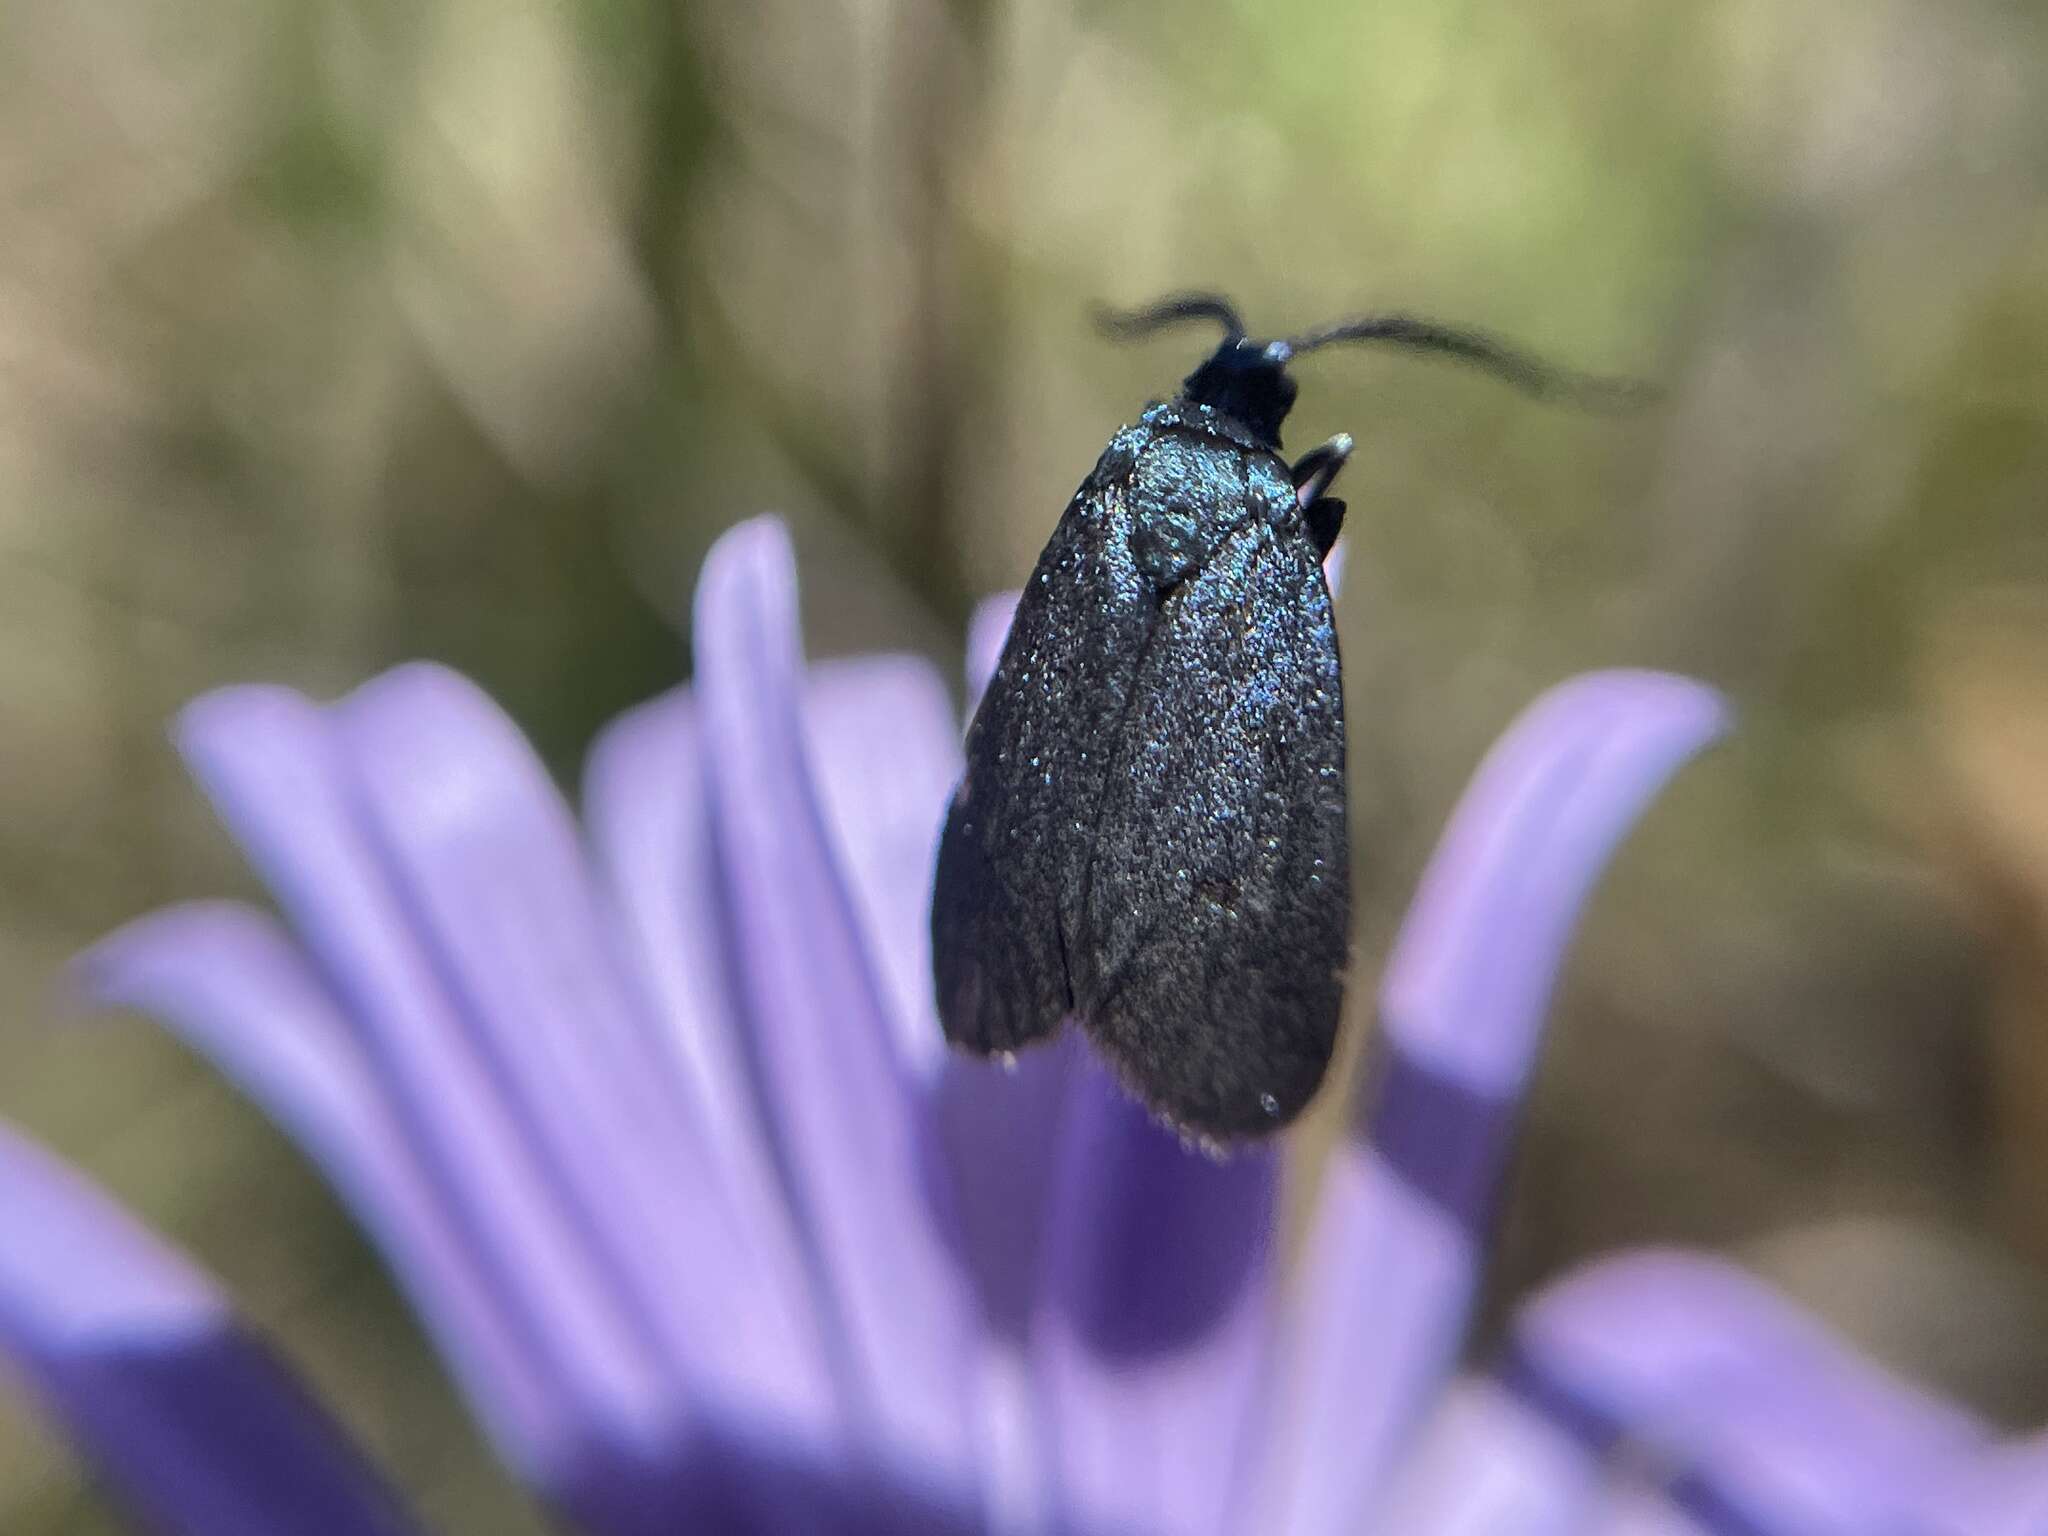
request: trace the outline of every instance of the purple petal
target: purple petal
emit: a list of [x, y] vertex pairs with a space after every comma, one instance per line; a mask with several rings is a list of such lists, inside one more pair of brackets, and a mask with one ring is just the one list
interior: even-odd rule
[[458, 1239], [439, 1195], [424, 1179], [403, 1131], [380, 1094], [331, 998], [273, 919], [230, 902], [179, 906], [138, 921], [101, 942], [80, 961], [79, 975], [96, 1002], [157, 1015], [243, 1089], [314, 1161], [374, 1238], [462, 1380], [469, 1402], [485, 1420], [502, 1457], [535, 1486], [555, 1486], [565, 1477], [579, 1430], [550, 1389], [504, 1301]]
[[1982, 1429], [1969, 1416], [1897, 1381], [1858, 1356], [1762, 1284], [1722, 1261], [1676, 1253], [1651, 1253], [1604, 1261], [1547, 1288], [1518, 1318], [1507, 1375], [1530, 1401], [1570, 1404], [1602, 1443], [1625, 1436], [1681, 1470], [1672, 1496], [1712, 1528], [1879, 1530], [1982, 1440]]
[[1391, 1460], [1449, 1367], [1473, 1280], [1474, 1251], [1469, 1234], [1365, 1147], [1349, 1141], [1334, 1151], [1322, 1175], [1314, 1223], [1283, 1340], [1281, 1384], [1263, 1434], [1258, 1505], [1278, 1512], [1273, 1530], [1303, 1536], [1345, 1531], [1376, 1494]]
[[389, 867], [527, 1134], [540, 1149], [592, 1251], [601, 1255], [637, 1322], [672, 1364], [676, 1401], [705, 1396], [722, 1412], [737, 1405], [770, 1418], [817, 1426], [831, 1417], [821, 1351], [806, 1329], [812, 1315], [799, 1273], [764, 1265], [736, 1220], [697, 1130], [677, 1109], [646, 1000], [624, 981], [570, 814], [520, 733], [476, 687], [446, 669], [416, 664], [387, 673], [338, 706], [337, 723]]
[[1045, 1529], [1051, 1516], [1053, 1447], [1048, 1406], [1038, 1384], [1028, 1336], [1045, 1287], [1043, 1255], [1059, 1146], [1065, 1129], [1071, 1079], [1082, 1064], [1086, 1048], [1072, 1032], [1019, 1055], [1011, 1067], [950, 1052], [933, 1087], [932, 1112], [941, 1155], [932, 1171], [945, 1177], [934, 1198], [957, 1209], [957, 1258], [976, 1289], [985, 1336], [982, 1403], [984, 1480], [992, 1531], [1033, 1532]]
[[992, 1337], [984, 1341], [980, 1413], [983, 1465], [984, 1530], [992, 1536], [1028, 1536], [1054, 1529], [1055, 1494], [1043, 1400], [1028, 1351], [1013, 1341]]
[[1869, 1420], [1872, 1432], [1898, 1430], [1904, 1447], [1929, 1443], [1971, 1444], [1982, 1431], [1968, 1415], [1896, 1381], [1838, 1341], [1809, 1316], [1732, 1263], [1703, 1254], [1651, 1250], [1598, 1261], [1550, 1284], [1517, 1313], [1507, 1371], [1538, 1398], [1573, 1405], [1584, 1417], [1584, 1435], [1601, 1440], [1664, 1432], [1660, 1426], [1685, 1423], [1714, 1399], [1778, 1393], [1788, 1377], [1798, 1378], [1797, 1391], [1816, 1379], [1840, 1402], [1844, 1432]]
[[608, 878], [627, 947], [658, 1014], [660, 1045], [679, 1100], [676, 1113], [697, 1125], [757, 1249], [778, 1255], [785, 1268], [801, 1267], [800, 1243], [774, 1163], [770, 1138], [756, 1110], [725, 918], [722, 879], [716, 864], [699, 716], [688, 690], [679, 688], [621, 716], [599, 737], [586, 770], [585, 811], [598, 863]]
[[862, 1405], [864, 1423], [890, 1457], [922, 1466], [940, 1485], [966, 1491], [975, 1481], [969, 1382], [976, 1365], [970, 1299], [927, 1204], [928, 1169], [913, 1081], [901, 1065], [888, 1012], [853, 898], [837, 861], [802, 737], [802, 676], [791, 552], [780, 524], [763, 518], [734, 529], [715, 545], [701, 577], [695, 613], [697, 694], [705, 714], [718, 843], [728, 886], [742, 990], [755, 1022], [749, 1041], [769, 1120], [845, 1344], [848, 1385]]
[[1277, 1217], [1277, 1152], [1265, 1146], [1220, 1163], [1185, 1146], [1150, 1120], [1093, 1061], [1076, 1067], [1049, 1220], [1047, 1261], [1050, 1293], [1041, 1313], [1039, 1351], [1059, 1453], [1058, 1481], [1070, 1518], [1080, 1529], [1191, 1533], [1243, 1529], [1233, 1517], [1245, 1468], [1246, 1426], [1269, 1354]]
[[1579, 909], [1613, 848], [1673, 771], [1724, 729], [1719, 697], [1690, 680], [1644, 672], [1607, 672], [1580, 677], [1545, 694], [1497, 744], [1467, 791], [1425, 874], [1382, 983], [1382, 1067], [1366, 1120], [1370, 1141], [1352, 1141], [1330, 1163], [1307, 1258], [1283, 1411], [1276, 1416], [1261, 1483], [1265, 1508], [1285, 1510], [1281, 1530], [1331, 1531], [1365, 1502], [1457, 1349], [1473, 1280], [1475, 1214], [1490, 1202], [1517, 1103], [1534, 1060], [1549, 994]]
[[1615, 848], [1675, 770], [1725, 731], [1727, 712], [1717, 693], [1687, 679], [1646, 671], [1590, 673], [1554, 688], [1527, 711], [1491, 753], [1464, 796], [1423, 878], [1383, 979], [1380, 1006], [1388, 1044], [1473, 1092], [1500, 1098], [1520, 1094], [1533, 1061], [1545, 1008], [1580, 908]]
[[1618, 1477], [1605, 1495], [1605, 1501], [1586, 1527], [1592, 1536], [1721, 1536], [1691, 1514], [1672, 1505], [1661, 1490], [1643, 1485], [1638, 1478]]
[[989, 681], [993, 677], [1022, 593], [1012, 590], [982, 600], [971, 616], [967, 640], [965, 663], [966, 706], [964, 719], [971, 720]]
[[2037, 1536], [2048, 1529], [2048, 1433], [1992, 1447], [1929, 1492], [1914, 1530], [1925, 1536]]
[[[1711, 1531], [1722, 1533], [1827, 1532], [1850, 1536], [1898, 1529], [1913, 1497], [1948, 1469], [1952, 1447], [1905, 1444], [1897, 1426], [1872, 1427], [1881, 1414], [1874, 1406], [1851, 1416], [1837, 1411], [1847, 1402], [1826, 1384], [1799, 1382], [1797, 1391], [1755, 1399], [1720, 1416], [1707, 1411], [1690, 1423], [1686, 1437], [1656, 1450], [1689, 1466], [1668, 1484], [1668, 1496]], [[1906, 1458], [1894, 1464], [1885, 1458], [1896, 1449]]]
[[944, 1044], [933, 995], [930, 962], [929, 892], [947, 800], [962, 771], [960, 732], [945, 688], [933, 667], [919, 657], [878, 656], [821, 664], [810, 669], [804, 709], [808, 746], [828, 824], [861, 916], [873, 963], [885, 986], [900, 1049], [915, 1078], [930, 1079], [944, 1058]]
[[1514, 1394], [1486, 1381], [1459, 1381], [1440, 1397], [1393, 1485], [1366, 1528], [1380, 1536], [1434, 1536], [1510, 1532], [1517, 1536], [1581, 1536], [1600, 1493], [1600, 1467], [1590, 1450]]
[[189, 1264], [151, 1237], [101, 1194], [23, 1138], [0, 1126], [0, 1225], [13, 1239], [0, 1247], [0, 1346], [134, 1508], [162, 1528], [195, 1536], [398, 1536], [413, 1529], [390, 1493], [332, 1422], [259, 1344], [234, 1325], [222, 1298]]
[[721, 1128], [705, 1138], [715, 1146], [746, 1140], [756, 1121], [746, 1108], [747, 1070], [716, 903], [720, 894], [711, 845], [699, 712], [688, 688], [676, 688], [615, 718], [598, 737], [586, 761], [582, 801], [594, 861], [606, 880], [632, 961], [658, 1002], [683, 1114]]
[[357, 792], [344, 773], [330, 723], [313, 705], [285, 689], [237, 688], [207, 696], [188, 708], [181, 720], [180, 746], [222, 815], [292, 917], [307, 949], [333, 986], [383, 1093], [470, 1248], [517, 1313], [520, 1332], [531, 1339], [588, 1433], [651, 1447], [667, 1436], [673, 1410], [648, 1343], [630, 1324], [612, 1278], [592, 1260], [583, 1232], [499, 1088], [496, 1065], [480, 1050], [420, 939], [417, 917], [396, 890], [358, 818]]
[[1023, 1341], [1038, 1305], [1043, 1283], [1041, 1256], [1055, 1176], [1056, 1156], [1064, 1138], [1072, 1078], [1081, 1068], [1086, 1049], [1070, 1031], [1021, 1054], [1008, 1066], [957, 1053], [947, 1056], [934, 1091], [934, 1115], [958, 1211], [962, 1261], [974, 1279], [987, 1326], [1006, 1340]]

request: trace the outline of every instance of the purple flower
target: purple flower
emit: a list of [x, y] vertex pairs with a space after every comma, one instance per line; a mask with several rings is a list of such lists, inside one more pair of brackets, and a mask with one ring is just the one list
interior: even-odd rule
[[[1721, 730], [1719, 701], [1682, 678], [1615, 671], [1564, 684], [1528, 711], [1482, 768], [1434, 860], [1384, 978], [1382, 1056], [1357, 1132], [1332, 1157], [1302, 1259], [1283, 1265], [1276, 1229], [1281, 1164], [1270, 1148], [1217, 1164], [1154, 1127], [1071, 1040], [1024, 1055], [1011, 1072], [944, 1054], [928, 994], [925, 905], [936, 832], [960, 761], [957, 716], [931, 667], [902, 656], [803, 666], [786, 537], [763, 519], [719, 542], [697, 595], [696, 682], [617, 721], [591, 756], [581, 830], [514, 727], [465, 680], [433, 666], [402, 667], [327, 708], [279, 688], [233, 688], [192, 705], [178, 731], [188, 762], [276, 896], [289, 925], [233, 903], [191, 904], [142, 919], [81, 963], [95, 997], [160, 1015], [300, 1142], [377, 1243], [507, 1465], [590, 1536], [670, 1532], [991, 1532], [1038, 1536], [1604, 1531], [2017, 1531], [2048, 1495], [2048, 1447], [1993, 1446], [1983, 1426], [1874, 1370], [1736, 1271], [1684, 1254], [1626, 1256], [1562, 1280], [1524, 1307], [1502, 1358], [1456, 1372], [1483, 1226], [1574, 916], [1610, 850], [1668, 775]], [[364, 1535], [414, 1530], [372, 1471], [196, 1272], [47, 1156], [0, 1127], [0, 1345], [132, 1506], [171, 1532]], [[974, 624], [969, 681], [987, 677], [1008, 610], [992, 603]]]

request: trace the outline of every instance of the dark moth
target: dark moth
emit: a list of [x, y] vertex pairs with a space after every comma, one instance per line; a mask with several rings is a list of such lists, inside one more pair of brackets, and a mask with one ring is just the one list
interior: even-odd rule
[[1335, 619], [1322, 565], [1340, 529], [1345, 507], [1325, 492], [1352, 447], [1342, 435], [1290, 466], [1280, 455], [1280, 428], [1296, 396], [1288, 361], [1330, 341], [1379, 340], [1458, 355], [1541, 389], [1562, 378], [1487, 338], [1397, 316], [1347, 322], [1290, 341], [1253, 341], [1224, 301], [1196, 294], [1111, 322], [1131, 333], [1194, 316], [1221, 321], [1227, 336], [1172, 398], [1116, 434], [1066, 509], [1024, 590], [998, 666], [967, 733], [965, 774], [948, 810], [931, 905], [933, 964], [940, 1018], [952, 1042], [978, 1054], [1013, 1053], [1076, 1018], [1131, 1092], [1181, 1131], [1218, 1142], [1266, 1133], [1293, 1120], [1314, 1094], [1332, 1057], [1343, 994], [1350, 910], [1344, 714]]

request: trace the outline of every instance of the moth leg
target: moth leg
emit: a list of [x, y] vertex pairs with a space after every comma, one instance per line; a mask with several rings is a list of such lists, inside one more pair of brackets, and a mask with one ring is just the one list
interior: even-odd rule
[[1341, 469], [1353, 450], [1354, 441], [1349, 434], [1339, 433], [1322, 445], [1306, 453], [1293, 467], [1290, 473], [1299, 505], [1304, 509], [1320, 498]]
[[1319, 559], [1327, 558], [1338, 537], [1346, 510], [1346, 503], [1340, 499], [1324, 496], [1313, 501], [1304, 509], [1304, 518]]
[[1345, 503], [1324, 494], [1352, 452], [1353, 440], [1349, 435], [1340, 433], [1321, 446], [1304, 455], [1292, 468], [1291, 475], [1299, 505], [1320, 558], [1327, 555], [1337, 539], [1346, 509]]

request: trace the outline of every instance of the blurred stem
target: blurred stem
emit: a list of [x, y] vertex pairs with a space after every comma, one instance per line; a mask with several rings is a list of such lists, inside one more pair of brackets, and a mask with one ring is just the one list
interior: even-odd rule
[[904, 526], [898, 538], [914, 558], [928, 563], [937, 550], [951, 550], [949, 503], [950, 469], [964, 419], [963, 394], [970, 381], [960, 349], [957, 322], [958, 253], [949, 187], [949, 156], [966, 126], [960, 108], [963, 93], [953, 61], [959, 57], [934, 25], [922, 30], [905, 25], [903, 6], [892, 7], [892, 47], [885, 78], [901, 75], [905, 89], [891, 94], [905, 105], [895, 127], [902, 148], [910, 191], [904, 247], [913, 253], [914, 276], [902, 370], [906, 440], [893, 459], [896, 497]]
[[649, 0], [644, 28], [635, 37], [649, 72], [644, 122], [643, 179], [629, 232], [675, 355], [690, 356], [682, 294], [683, 250], [690, 196], [710, 133], [712, 121], [706, 91], [698, 72], [698, 55], [687, 32], [680, 0]]
[[[874, 366], [873, 399], [853, 405], [856, 440], [849, 444], [820, 429], [815, 411], [776, 384], [773, 373], [730, 349], [753, 397], [749, 403], [769, 425], [783, 451], [865, 540], [877, 547], [894, 572], [945, 622], [963, 621], [972, 600], [952, 529], [952, 467], [971, 416], [965, 396], [976, 380], [960, 327], [961, 243], [950, 190], [951, 159], [966, 130], [974, 96], [963, 62], [967, 55], [946, 15], [918, 0], [873, 0], [864, 73], [872, 82], [856, 226], [868, 266], [862, 286], [893, 293], [894, 303], [878, 306], [879, 322], [856, 348]], [[905, 317], [900, 331], [886, 325], [891, 309]]]

